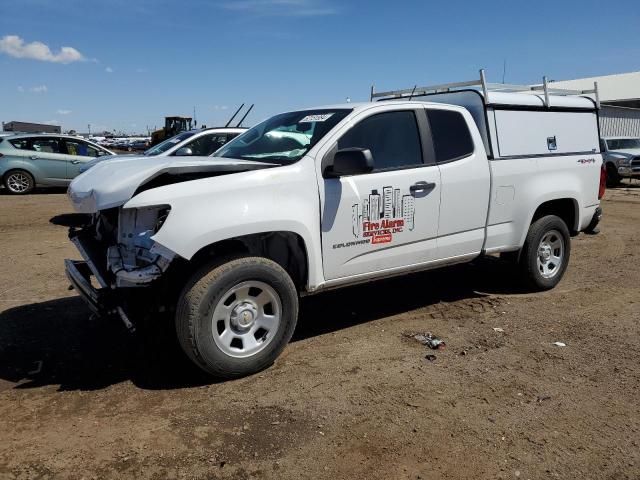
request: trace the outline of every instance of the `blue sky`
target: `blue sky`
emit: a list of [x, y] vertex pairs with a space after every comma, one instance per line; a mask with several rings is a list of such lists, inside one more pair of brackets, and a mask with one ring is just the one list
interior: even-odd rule
[[210, 126], [222, 124], [240, 103], [257, 103], [247, 122], [251, 125], [270, 115], [288, 109], [368, 98], [369, 87], [373, 82], [379, 90], [477, 78], [479, 68], [486, 68], [489, 81], [502, 81], [503, 60], [507, 62], [506, 81], [512, 83], [537, 83], [544, 74], [556, 80], [640, 70], [640, 5], [637, 0], [611, 0], [605, 4], [598, 0], [478, 1], [432, 1], [243, 0], [0, 0], [0, 119], [59, 123], [66, 129], [85, 131], [90, 122], [93, 131], [105, 128], [137, 133], [162, 124], [165, 114], [191, 114], [195, 105], [199, 122]]

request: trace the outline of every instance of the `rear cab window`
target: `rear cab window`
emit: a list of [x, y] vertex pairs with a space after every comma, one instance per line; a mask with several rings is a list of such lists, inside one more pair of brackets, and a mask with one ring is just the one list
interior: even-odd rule
[[456, 111], [432, 108], [428, 108], [427, 112], [432, 135], [436, 159], [437, 163], [442, 163], [454, 161], [471, 155], [474, 151], [474, 144], [466, 121], [462, 114]]

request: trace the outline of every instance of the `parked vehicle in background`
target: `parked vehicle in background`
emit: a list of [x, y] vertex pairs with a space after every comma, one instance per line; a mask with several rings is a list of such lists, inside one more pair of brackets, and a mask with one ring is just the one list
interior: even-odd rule
[[600, 144], [607, 172], [607, 186], [617, 186], [622, 178], [640, 178], [640, 138], [630, 137], [608, 137], [601, 139]]
[[104, 161], [72, 182], [68, 195], [78, 214], [67, 218], [71, 238], [85, 260], [66, 260], [66, 273], [72, 284], [96, 313], [116, 312], [130, 329], [143, 318], [151, 323], [167, 313], [173, 315], [180, 345], [193, 362], [208, 373], [223, 377], [236, 377], [252, 373], [271, 365], [293, 335], [298, 313], [298, 296], [395, 275], [471, 261], [485, 254], [506, 253], [515, 260], [525, 281], [535, 290], [547, 290], [558, 284], [568, 267], [572, 237], [587, 228], [599, 216], [605, 176], [598, 144], [598, 116], [595, 103], [586, 97], [525, 94], [491, 91], [481, 75], [483, 91], [470, 90], [436, 94], [443, 86], [379, 94], [386, 101], [315, 108], [276, 115], [247, 131], [207, 158], [116, 159], [117, 168]]
[[[246, 128], [210, 128], [206, 129], [193, 130], [181, 133], [143, 152], [143, 157], [188, 156], [209, 156], [229, 141], [247, 130]], [[102, 157], [93, 160], [85, 164], [81, 169], [81, 173], [87, 170], [103, 160], [111, 159], [112, 158]]]
[[114, 153], [96, 144], [74, 136], [46, 134], [21, 134], [0, 138], [0, 177], [7, 191], [12, 194], [26, 194], [32, 192], [36, 186], [67, 186], [80, 172], [80, 167], [92, 159], [112, 156]]
[[148, 149], [149, 145], [149, 141], [143, 140], [136, 140], [128, 144], [127, 149], [129, 151], [144, 151]]

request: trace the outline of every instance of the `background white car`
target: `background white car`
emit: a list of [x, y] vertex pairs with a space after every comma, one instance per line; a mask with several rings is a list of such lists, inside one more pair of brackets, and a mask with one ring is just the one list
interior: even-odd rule
[[[145, 151], [142, 156], [146, 157], [155, 156], [209, 156], [220, 148], [229, 141], [247, 130], [246, 128], [209, 128], [187, 131], [176, 135]], [[85, 164], [79, 172], [82, 173], [101, 161], [108, 159], [106, 158], [98, 158]], [[112, 158], [119, 158], [122, 156], [113, 156]]]

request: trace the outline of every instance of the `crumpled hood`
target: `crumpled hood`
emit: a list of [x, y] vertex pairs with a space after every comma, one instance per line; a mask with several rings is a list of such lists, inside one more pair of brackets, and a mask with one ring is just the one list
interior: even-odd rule
[[76, 211], [80, 213], [94, 213], [98, 211], [123, 205], [134, 195], [139, 188], [148, 185], [161, 186], [160, 178], [168, 179], [165, 184], [191, 180], [204, 177], [273, 167], [278, 165], [266, 163], [217, 157], [163, 157], [129, 156], [118, 158], [111, 158], [107, 161], [101, 162], [75, 178], [71, 183], [68, 190], [68, 196]]
[[109, 161], [117, 159], [127, 158], [131, 158], [135, 156], [137, 158], [144, 157], [144, 156], [133, 154], [119, 154], [115, 155], [106, 155], [99, 157], [94, 158], [91, 160], [83, 164], [80, 168], [80, 173], [83, 173], [97, 164], [105, 161]]

